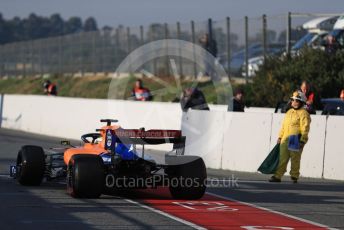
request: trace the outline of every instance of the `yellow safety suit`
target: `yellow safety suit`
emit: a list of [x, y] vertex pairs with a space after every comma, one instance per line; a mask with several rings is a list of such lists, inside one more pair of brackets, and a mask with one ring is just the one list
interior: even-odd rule
[[308, 140], [308, 135], [310, 127], [311, 119], [309, 113], [303, 108], [298, 109], [290, 108], [284, 118], [281, 129], [279, 133], [279, 138], [281, 139], [280, 146], [280, 157], [279, 164], [274, 176], [279, 179], [283, 176], [286, 171], [287, 165], [291, 158], [291, 169], [290, 174], [292, 178], [298, 179], [300, 174], [299, 169], [300, 171], [300, 164], [302, 149], [299, 151], [292, 151], [288, 150], [288, 140], [291, 135], [301, 135], [300, 142], [306, 143]]

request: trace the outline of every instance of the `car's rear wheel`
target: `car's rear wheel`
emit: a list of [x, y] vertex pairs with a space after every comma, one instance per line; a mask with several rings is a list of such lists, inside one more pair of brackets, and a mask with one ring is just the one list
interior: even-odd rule
[[178, 199], [200, 199], [204, 195], [206, 188], [206, 182], [207, 174], [205, 165], [203, 159], [199, 157], [195, 156], [170, 156], [167, 160], [167, 162], [170, 166], [166, 169], [169, 179], [169, 189], [171, 194], [173, 198]]
[[22, 147], [17, 156], [17, 161], [16, 165], [17, 170], [16, 175], [17, 181], [22, 185], [31, 186], [35, 186], [40, 185], [44, 176], [45, 166], [45, 158], [44, 151], [41, 147], [37, 146], [26, 145]]
[[102, 158], [97, 155], [83, 154], [79, 154], [73, 156], [70, 160], [67, 169], [67, 191], [71, 196], [81, 198], [98, 198], [102, 194], [104, 186], [105, 176], [104, 166]]

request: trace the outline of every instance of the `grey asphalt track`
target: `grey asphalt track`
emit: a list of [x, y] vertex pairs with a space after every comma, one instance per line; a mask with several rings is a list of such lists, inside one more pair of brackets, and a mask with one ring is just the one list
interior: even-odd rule
[[[90, 199], [84, 200], [71, 198], [67, 195], [63, 184], [49, 182], [40, 187], [24, 187], [17, 184], [15, 180], [8, 178], [9, 165], [14, 164], [19, 147], [26, 144], [40, 145], [45, 148], [57, 146], [61, 139], [4, 129], [0, 129], [0, 229], [114, 229], [191, 229], [187, 225], [147, 209], [120, 197], [106, 196], [96, 200]], [[328, 226], [332, 228], [344, 229], [344, 182], [319, 179], [301, 178], [300, 184], [292, 184], [287, 176], [284, 182], [276, 184], [267, 183], [267, 176], [253, 173], [247, 173], [207, 169], [210, 181], [214, 182], [214, 187], [208, 188], [208, 192], [284, 213]], [[219, 179], [224, 180], [219, 184]]]
[[248, 173], [213, 170], [208, 170], [208, 176], [218, 178], [231, 178], [237, 179], [237, 188], [208, 188], [208, 192], [231, 198], [232, 199], [241, 201], [287, 214], [310, 221], [338, 229], [344, 229], [344, 182], [340, 181], [334, 181], [318, 179], [305, 178], [301, 178], [298, 184], [293, 184], [286, 174], [283, 183], [270, 183], [266, 180], [270, 177], [265, 175]]

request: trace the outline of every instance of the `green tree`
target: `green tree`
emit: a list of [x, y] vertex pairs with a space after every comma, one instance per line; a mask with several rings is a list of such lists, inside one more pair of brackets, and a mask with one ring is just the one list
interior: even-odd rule
[[256, 77], [254, 78], [252, 83], [246, 85], [246, 89], [247, 93], [246, 98], [249, 104], [254, 106], [273, 107], [281, 100], [287, 100], [294, 90], [298, 89], [303, 79], [310, 82], [316, 95], [316, 106], [320, 107], [320, 98], [337, 97], [344, 84], [344, 53], [339, 51], [335, 55], [331, 55], [321, 50], [316, 50], [308, 48], [304, 48], [298, 56], [291, 58], [284, 57], [282, 58], [268, 58], [265, 63], [256, 74]]
[[90, 17], [86, 19], [83, 25], [83, 31], [87, 32], [92, 31], [97, 31], [98, 29], [97, 23], [95, 19], [92, 17]]
[[10, 33], [8, 24], [4, 19], [1, 13], [0, 14], [0, 44], [2, 44], [6, 43], [11, 39], [10, 37]]
[[78, 17], [72, 17], [65, 23], [64, 30], [64, 34], [70, 34], [80, 32], [82, 31], [82, 20]]
[[60, 14], [52, 14], [49, 19], [50, 29], [49, 36], [59, 36], [63, 35], [64, 31], [64, 23], [65, 23], [63, 19], [61, 18]]

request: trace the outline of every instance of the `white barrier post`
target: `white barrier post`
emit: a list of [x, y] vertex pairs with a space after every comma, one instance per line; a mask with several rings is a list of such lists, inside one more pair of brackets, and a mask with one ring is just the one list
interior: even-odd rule
[[225, 123], [226, 128], [224, 132], [224, 136], [222, 154], [222, 169], [227, 170], [250, 172], [256, 172], [260, 164], [265, 158], [268, 153], [270, 144], [271, 132], [272, 114], [266, 113], [247, 113], [227, 112], [224, 123]]
[[344, 180], [344, 172], [343, 168], [344, 156], [343, 140], [344, 120], [344, 116], [329, 116], [327, 122], [327, 127], [325, 147], [324, 168], [324, 178], [327, 179]]
[[2, 117], [3, 111], [3, 106], [4, 94], [0, 94], [0, 128], [2, 127], [2, 123], [3, 115]]
[[189, 110], [188, 112], [183, 114], [182, 127], [182, 131], [186, 138], [186, 144], [185, 155], [194, 155], [202, 157], [205, 163], [207, 168], [221, 169], [221, 156], [223, 144], [223, 136], [225, 127], [224, 123], [225, 117], [226, 112], [216, 111], [211, 111]]

